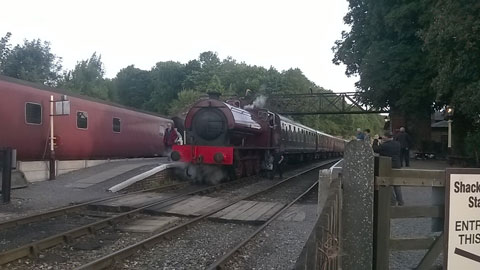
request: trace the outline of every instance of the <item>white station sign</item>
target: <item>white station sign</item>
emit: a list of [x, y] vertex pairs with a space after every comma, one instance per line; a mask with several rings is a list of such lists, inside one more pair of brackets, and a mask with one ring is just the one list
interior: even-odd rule
[[480, 270], [480, 169], [447, 169], [446, 174], [446, 217], [445, 221], [446, 243], [445, 261], [446, 269], [453, 270], [461, 269], [462, 270]]

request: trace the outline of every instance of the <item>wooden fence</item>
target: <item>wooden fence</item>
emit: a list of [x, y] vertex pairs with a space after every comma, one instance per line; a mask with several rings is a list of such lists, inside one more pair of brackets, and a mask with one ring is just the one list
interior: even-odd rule
[[295, 269], [322, 270], [341, 269], [340, 245], [342, 200], [342, 196], [341, 179], [337, 178], [332, 180], [328, 189], [328, 196], [314, 228], [296, 263]]
[[[376, 159], [375, 169], [375, 185], [374, 256], [374, 267], [378, 270], [382, 270], [389, 269], [390, 251], [420, 250], [428, 250], [416, 269], [430, 269], [432, 265], [443, 249], [443, 231], [438, 237], [408, 238], [391, 238], [390, 231], [391, 219], [402, 218], [435, 218], [434, 222], [439, 223], [441, 228], [444, 215], [444, 201], [443, 197], [445, 182], [445, 170], [439, 170], [397, 169], [391, 169], [391, 159], [381, 157]], [[391, 206], [392, 186], [431, 187], [434, 198], [431, 205], [415, 206]]]

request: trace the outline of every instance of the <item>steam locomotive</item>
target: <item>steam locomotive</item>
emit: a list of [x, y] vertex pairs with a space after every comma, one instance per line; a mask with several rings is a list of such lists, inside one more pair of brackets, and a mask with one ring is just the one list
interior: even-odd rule
[[201, 100], [194, 104], [188, 112], [185, 119], [186, 141], [185, 145], [173, 145], [171, 156], [172, 160], [187, 163], [186, 170], [187, 175], [191, 175], [190, 170], [198, 170], [199, 167], [216, 166], [225, 170], [229, 178], [236, 178], [258, 174], [262, 170], [268, 172], [273, 169], [273, 155], [275, 151], [282, 151], [288, 160], [304, 161], [342, 156], [346, 141], [305, 126], [279, 114], [263, 109], [250, 106], [240, 106], [241, 102], [237, 100], [221, 101], [214, 97]]

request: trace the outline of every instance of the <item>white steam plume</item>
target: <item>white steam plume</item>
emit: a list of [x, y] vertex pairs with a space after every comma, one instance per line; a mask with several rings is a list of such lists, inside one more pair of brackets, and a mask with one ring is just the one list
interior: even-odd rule
[[266, 96], [261, 95], [256, 98], [255, 99], [252, 104], [251, 104], [244, 106], [244, 109], [262, 108], [265, 106], [267, 98]]

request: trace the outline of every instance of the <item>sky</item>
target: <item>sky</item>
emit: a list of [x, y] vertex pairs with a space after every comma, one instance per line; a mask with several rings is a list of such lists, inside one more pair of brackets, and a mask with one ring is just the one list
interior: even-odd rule
[[344, 73], [345, 67], [332, 64], [334, 41], [341, 38], [341, 31], [350, 29], [343, 22], [343, 16], [348, 12], [348, 4], [346, 0], [255, 0], [232, 1], [228, 0], [177, 0], [171, 1], [157, 0], [115, 1], [85, 0], [81, 1], [53, 0], [16, 0], [2, 2], [2, 12], [0, 18], [0, 36], [4, 36], [7, 32], [12, 32], [11, 43], [15, 45], [26, 39], [30, 40], [38, 38], [51, 42], [51, 52], [61, 57], [64, 69], [73, 69], [77, 61], [88, 59], [95, 52], [101, 55], [107, 78], [114, 78], [119, 70], [130, 65], [143, 69], [148, 70], [160, 61], [176, 61], [184, 63], [197, 58], [203, 51], [215, 51], [221, 59], [230, 56], [237, 61], [268, 68], [272, 66], [280, 71], [292, 68], [300, 68], [308, 79], [318, 85], [336, 92], [353, 91], [356, 78], [348, 78]]

